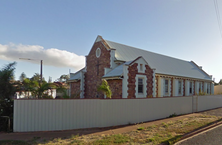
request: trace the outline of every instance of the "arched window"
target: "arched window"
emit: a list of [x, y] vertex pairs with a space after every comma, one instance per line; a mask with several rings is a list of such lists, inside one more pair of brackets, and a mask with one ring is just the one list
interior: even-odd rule
[[99, 48], [97, 48], [96, 53], [96, 57], [99, 58], [101, 54], [101, 49]]

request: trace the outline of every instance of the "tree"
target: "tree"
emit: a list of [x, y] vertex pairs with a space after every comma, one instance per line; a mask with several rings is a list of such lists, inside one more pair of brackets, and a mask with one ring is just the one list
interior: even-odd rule
[[[0, 116], [7, 116], [11, 119], [11, 123], [12, 123], [13, 113], [13, 102], [12, 98], [15, 93], [16, 89], [15, 87], [13, 78], [14, 74], [15, 67], [13, 67], [17, 64], [14, 62], [12, 63], [10, 63], [4, 67], [0, 70]], [[7, 124], [5, 122], [1, 122], [4, 120], [0, 120], [0, 124], [3, 125], [3, 128], [0, 128], [0, 130], [7, 130]]]
[[219, 84], [220, 85], [222, 85], [222, 79], [220, 79]]
[[61, 82], [65, 82], [66, 84], [67, 80], [68, 82], [69, 76], [64, 74], [63, 75], [62, 74], [58, 80]]
[[26, 77], [27, 78], [25, 73], [23, 71], [19, 78], [22, 83]]
[[101, 91], [104, 93], [105, 96], [106, 94], [107, 98], [111, 98], [112, 94], [112, 93], [109, 86], [107, 81], [104, 79], [102, 79], [102, 83], [98, 88], [98, 89], [96, 90]]
[[54, 82], [55, 85], [56, 83], [56, 93], [59, 93], [63, 95], [61, 96], [57, 96], [55, 97], [67, 99], [71, 97], [67, 94], [68, 85], [65, 83], [58, 82]]
[[[39, 73], [35, 73], [32, 77], [33, 78], [30, 78], [31, 81], [35, 81], [40, 82], [41, 78], [40, 74]], [[42, 81], [45, 81], [44, 77], [43, 76]]]
[[7, 65], [3, 68], [0, 71], [0, 89], [1, 87], [0, 92], [0, 99], [11, 99], [11, 98], [14, 94], [16, 89], [15, 88], [13, 84], [13, 79], [15, 67], [14, 67], [16, 63], [14, 62], [12, 63], [11, 63]]
[[53, 98], [49, 96], [47, 96], [49, 95], [44, 93], [49, 91], [48, 90], [56, 89], [57, 88], [55, 84], [53, 83], [48, 83], [44, 81], [45, 82], [40, 83], [36, 81], [32, 81], [31, 83], [32, 83], [34, 88], [31, 92], [33, 93], [31, 94], [35, 96], [33, 97], [40, 98]]

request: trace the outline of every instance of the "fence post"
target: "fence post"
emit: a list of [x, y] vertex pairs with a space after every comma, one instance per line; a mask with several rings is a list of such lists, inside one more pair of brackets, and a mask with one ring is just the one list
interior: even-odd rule
[[192, 96], [192, 113], [198, 112], [198, 96]]

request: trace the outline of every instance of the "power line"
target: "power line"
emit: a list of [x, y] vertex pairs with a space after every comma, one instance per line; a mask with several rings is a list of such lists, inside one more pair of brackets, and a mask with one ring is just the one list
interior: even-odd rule
[[214, 4], [217, 18], [218, 25], [219, 27], [221, 38], [222, 36], [222, 30], [221, 19], [219, 10], [218, 5], [218, 4], [217, 0], [214, 0]]

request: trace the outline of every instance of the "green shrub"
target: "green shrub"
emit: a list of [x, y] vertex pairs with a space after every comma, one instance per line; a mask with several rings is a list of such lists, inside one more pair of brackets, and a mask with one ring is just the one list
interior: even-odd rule
[[207, 93], [205, 92], [200, 91], [198, 95], [200, 96], [207, 95]]
[[137, 130], [144, 130], [144, 127], [138, 127]]
[[112, 92], [107, 81], [104, 79], [102, 79], [102, 84], [96, 88], [98, 89], [96, 90], [103, 92], [104, 94], [105, 96], [106, 94], [106, 97], [111, 99], [112, 95]]
[[169, 118], [175, 117], [178, 116], [176, 113], [174, 113], [170, 115]]

